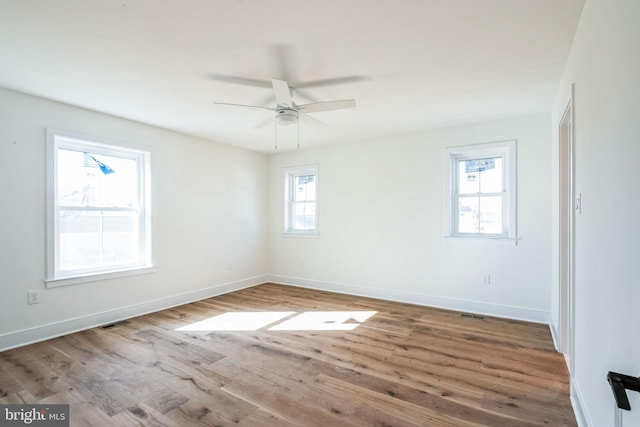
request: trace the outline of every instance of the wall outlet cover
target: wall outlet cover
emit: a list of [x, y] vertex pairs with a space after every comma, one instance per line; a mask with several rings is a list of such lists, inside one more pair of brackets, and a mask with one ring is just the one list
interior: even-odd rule
[[40, 302], [39, 297], [39, 291], [35, 290], [32, 290], [28, 291], [28, 304], [36, 304]]

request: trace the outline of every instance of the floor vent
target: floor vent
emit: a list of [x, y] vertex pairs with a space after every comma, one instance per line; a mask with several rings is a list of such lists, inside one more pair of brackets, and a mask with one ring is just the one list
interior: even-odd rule
[[485, 317], [480, 315], [473, 314], [467, 313], [461, 313], [461, 317], [466, 318], [481, 320], [485, 320]]
[[106, 329], [104, 330], [114, 328], [118, 325], [114, 324], [107, 324], [109, 325], [105, 325], [101, 326], [101, 329]]
[[114, 328], [119, 326], [122, 325], [128, 324], [129, 322], [125, 320], [125, 321], [118, 322], [105, 325], [101, 326], [100, 328], [104, 330], [106, 330]]

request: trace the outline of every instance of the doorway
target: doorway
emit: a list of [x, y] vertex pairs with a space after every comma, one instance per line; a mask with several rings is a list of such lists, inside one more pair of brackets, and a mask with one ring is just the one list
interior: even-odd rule
[[577, 200], [574, 194], [574, 107], [573, 98], [574, 88], [572, 84], [571, 91], [571, 98], [563, 114], [559, 127], [559, 314], [558, 319], [559, 351], [565, 355], [568, 368], [572, 372], [572, 365], [573, 341], [572, 337], [573, 327], [573, 300], [574, 278], [574, 216]]

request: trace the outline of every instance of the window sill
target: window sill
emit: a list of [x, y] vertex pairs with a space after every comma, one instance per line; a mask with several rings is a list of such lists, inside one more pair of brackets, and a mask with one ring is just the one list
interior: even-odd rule
[[97, 281], [131, 276], [151, 273], [155, 272], [155, 267], [135, 267], [137, 268], [125, 269], [101, 273], [89, 274], [79, 276], [67, 277], [55, 279], [49, 279], [45, 280], [45, 284], [46, 288], [51, 288], [86, 283]]
[[317, 232], [310, 233], [298, 232], [291, 232], [283, 231], [282, 234], [283, 237], [303, 238], [312, 239], [318, 239], [319, 235]]
[[518, 242], [523, 239], [519, 238], [513, 238], [491, 237], [465, 236], [444, 236], [445, 242], [464, 242], [470, 244], [488, 244], [509, 245], [518, 246]]

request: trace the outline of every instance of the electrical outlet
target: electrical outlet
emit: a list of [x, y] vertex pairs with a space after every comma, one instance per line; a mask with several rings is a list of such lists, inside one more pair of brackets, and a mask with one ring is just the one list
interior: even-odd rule
[[28, 291], [28, 304], [36, 304], [40, 302], [39, 295], [39, 291], [37, 290], [32, 290]]
[[300, 258], [299, 261], [298, 265], [300, 266], [298, 267], [304, 267], [305, 265], [304, 259]]
[[490, 274], [488, 273], [481, 273], [480, 276], [480, 284], [483, 285], [490, 285]]

